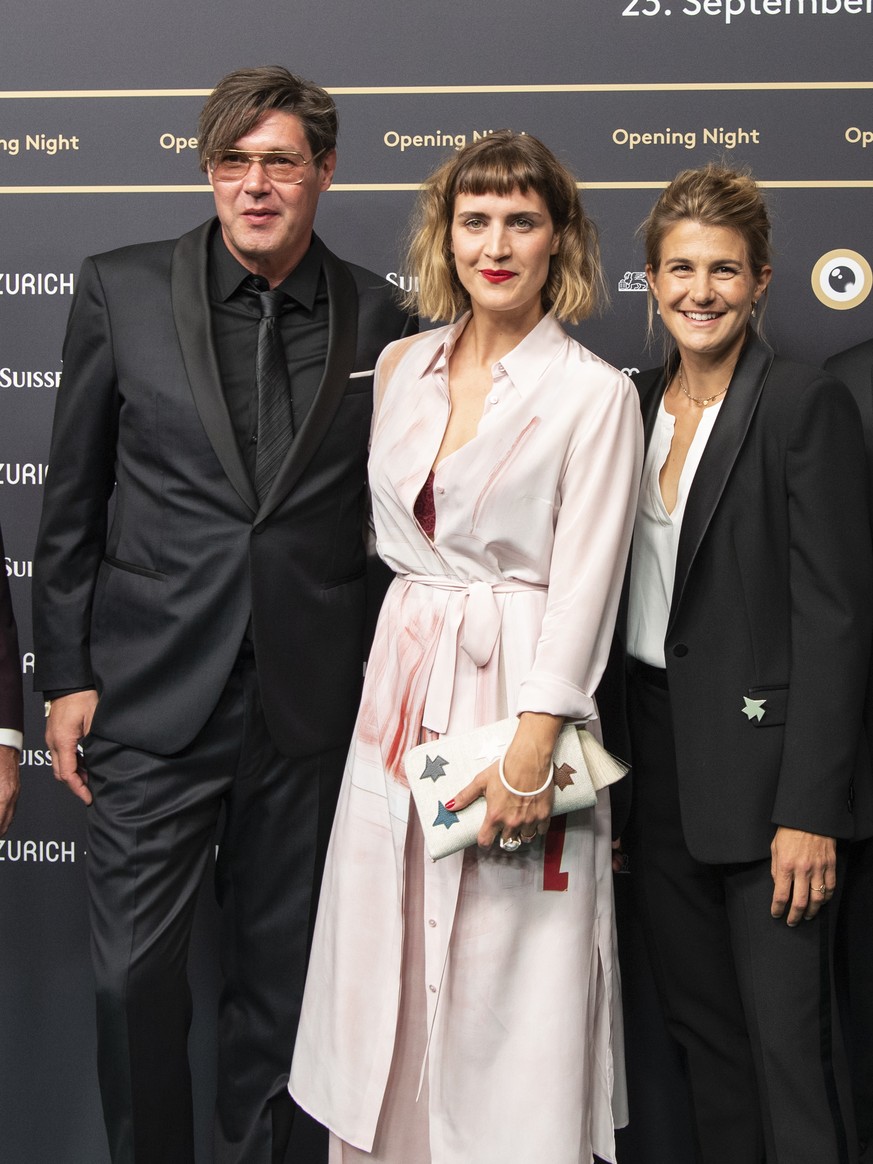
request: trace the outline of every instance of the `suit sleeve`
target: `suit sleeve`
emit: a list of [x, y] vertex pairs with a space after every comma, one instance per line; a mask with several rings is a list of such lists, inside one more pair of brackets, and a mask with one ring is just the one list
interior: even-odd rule
[[89, 649], [92, 600], [98, 572], [105, 550], [108, 502], [114, 487], [119, 404], [109, 311], [96, 262], [88, 258], [82, 268], [68, 324], [63, 352], [64, 368], [57, 399], [42, 515], [34, 558], [34, 639], [36, 654], [35, 686], [39, 690], [82, 688], [94, 686]]
[[865, 453], [855, 406], [844, 386], [823, 376], [799, 391], [786, 457], [789, 534], [790, 608], [792, 655], [784, 747], [773, 817], [775, 824], [833, 836], [842, 835], [859, 743], [873, 629], [873, 563], [867, 494]]

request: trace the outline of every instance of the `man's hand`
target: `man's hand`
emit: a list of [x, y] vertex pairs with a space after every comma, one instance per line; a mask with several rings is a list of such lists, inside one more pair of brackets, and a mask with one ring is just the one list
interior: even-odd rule
[[20, 755], [17, 748], [5, 745], [0, 745], [0, 836], [5, 834], [12, 822], [20, 789], [19, 766]]
[[71, 792], [87, 804], [92, 803], [92, 795], [87, 786], [87, 773], [82, 765], [78, 749], [79, 741], [88, 734], [98, 700], [97, 691], [91, 689], [73, 693], [53, 700], [46, 726], [46, 742], [51, 752], [53, 772], [56, 779], [67, 784]]
[[771, 904], [771, 916], [781, 919], [790, 900], [790, 907], [786, 921], [789, 926], [796, 926], [802, 919], [811, 920], [832, 897], [836, 887], [836, 843], [834, 838], [784, 827], [778, 827], [771, 846], [771, 873], [774, 883], [774, 892]]

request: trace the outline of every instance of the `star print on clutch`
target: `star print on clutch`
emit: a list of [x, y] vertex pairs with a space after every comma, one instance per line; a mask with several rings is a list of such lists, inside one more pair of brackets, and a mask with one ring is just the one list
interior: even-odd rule
[[553, 777], [555, 786], [562, 791], [575, 783], [572, 777], [577, 771], [565, 762], [560, 765], [560, 767], [555, 767]]
[[768, 701], [765, 699], [755, 700], [744, 696], [744, 707], [741, 709], [750, 721], [754, 718], [759, 722], [765, 714], [764, 704]]
[[432, 826], [435, 827], [441, 824], [448, 830], [459, 821], [458, 815], [454, 812], [449, 811], [440, 800], [438, 803], [438, 812]]
[[445, 767], [448, 762], [438, 755], [432, 759], [429, 755], [426, 755], [426, 763], [420, 779], [430, 779], [436, 781], [445, 775]]

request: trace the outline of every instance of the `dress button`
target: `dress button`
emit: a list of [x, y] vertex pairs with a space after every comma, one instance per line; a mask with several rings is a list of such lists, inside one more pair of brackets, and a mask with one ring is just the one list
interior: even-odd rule
[[673, 648], [673, 656], [682, 658], [688, 654], [688, 646], [682, 643], [678, 643]]
[[442, 496], [445, 492], [445, 488], [441, 486], [437, 486], [436, 488], [436, 492]]
[[490, 404], [497, 404], [499, 401], [499, 396], [493, 393], [489, 398]]
[[432, 984], [429, 984], [428, 988], [430, 992], [436, 994], [437, 990], [436, 986]]
[[428, 925], [432, 928], [436, 927], [437, 923], [435, 919], [432, 918], [428, 920]]

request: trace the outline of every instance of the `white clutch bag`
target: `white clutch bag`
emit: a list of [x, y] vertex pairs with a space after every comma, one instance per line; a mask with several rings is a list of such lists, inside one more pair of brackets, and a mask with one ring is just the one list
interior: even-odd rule
[[[435, 860], [475, 843], [486, 813], [484, 796], [462, 810], [450, 811], [444, 806], [483, 769], [503, 755], [515, 733], [518, 723], [517, 718], [509, 718], [461, 735], [441, 737], [414, 747], [405, 755], [404, 766], [409, 786], [421, 823], [428, 854]], [[611, 755], [589, 731], [570, 723], [560, 731], [553, 755], [555, 788], [553, 816], [588, 808], [596, 804], [596, 792], [622, 778], [629, 767]]]

